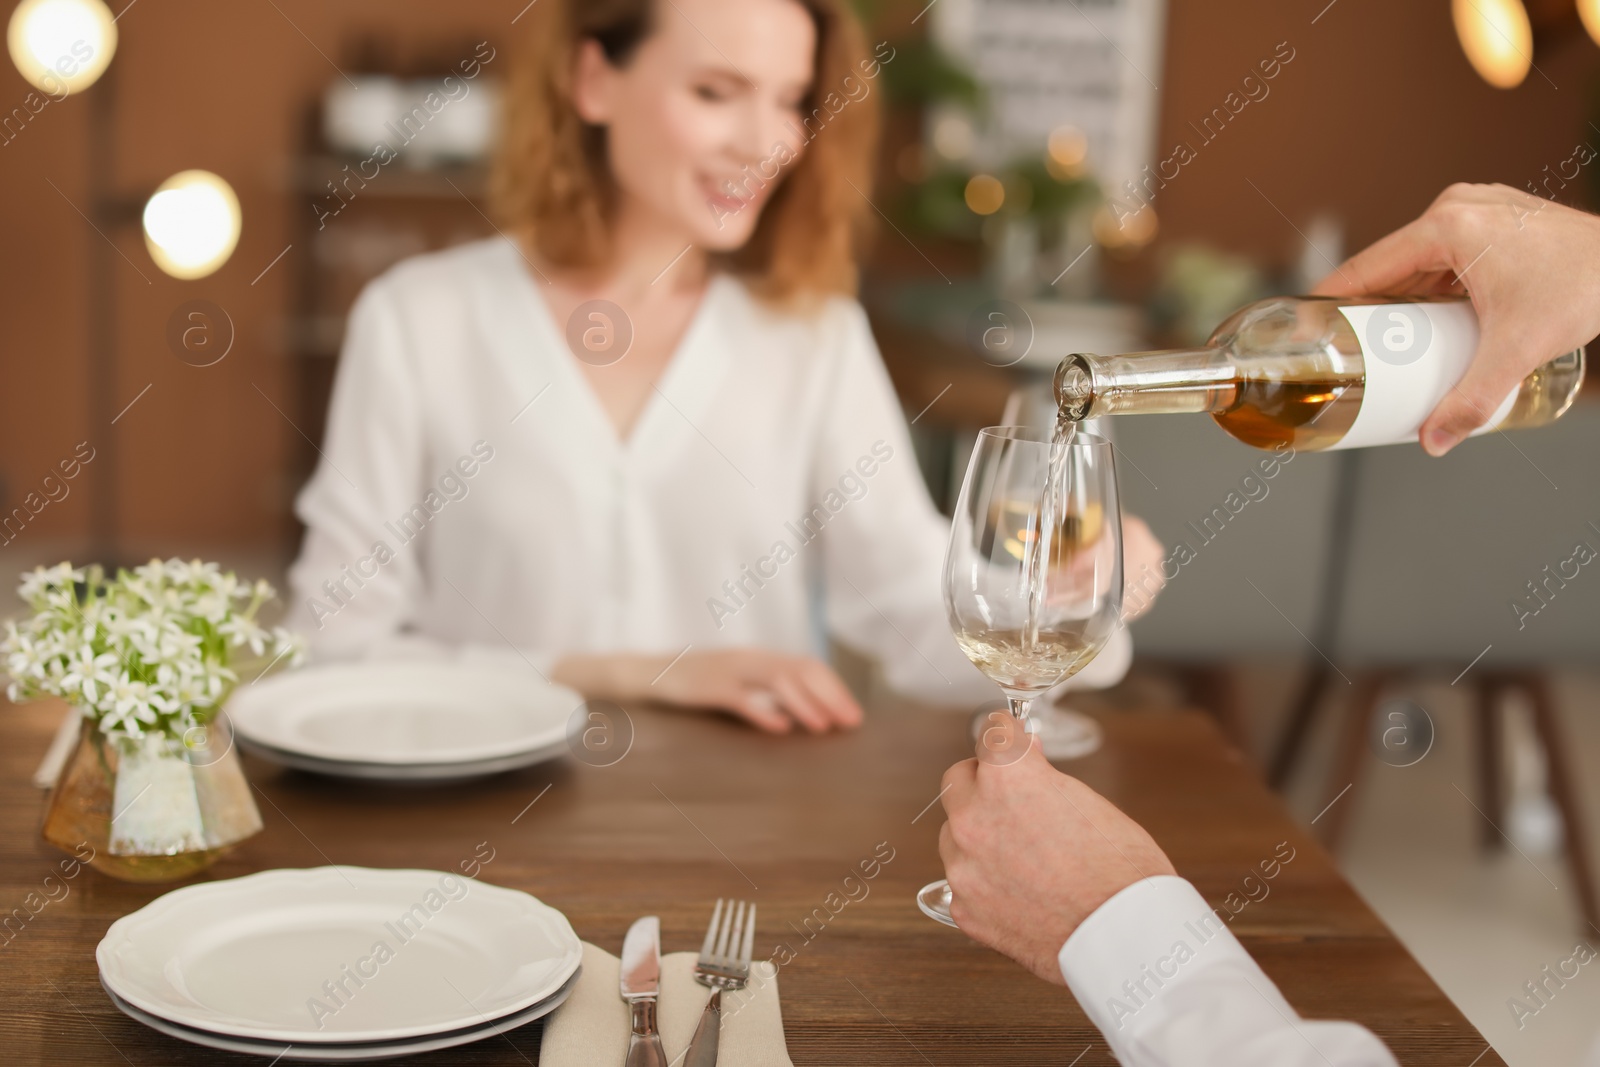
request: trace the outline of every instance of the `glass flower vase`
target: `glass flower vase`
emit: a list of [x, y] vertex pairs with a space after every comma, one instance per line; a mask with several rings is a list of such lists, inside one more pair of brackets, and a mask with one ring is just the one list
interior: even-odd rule
[[74, 753], [62, 771], [51, 794], [42, 831], [45, 840], [76, 855], [92, 850], [89, 865], [112, 877], [132, 882], [163, 882], [181, 879], [211, 865], [232, 847], [263, 828], [224, 715], [207, 725], [191, 729], [181, 739], [158, 733], [139, 738], [109, 735], [85, 721]]

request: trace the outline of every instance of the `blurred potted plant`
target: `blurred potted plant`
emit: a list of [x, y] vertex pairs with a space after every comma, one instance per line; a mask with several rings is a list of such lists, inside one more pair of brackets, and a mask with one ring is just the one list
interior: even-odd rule
[[214, 563], [155, 560], [108, 580], [98, 566], [78, 570], [67, 563], [25, 574], [18, 591], [33, 614], [7, 623], [0, 646], [11, 680], [8, 695], [13, 702], [50, 694], [72, 704], [84, 717], [77, 750], [64, 767], [51, 795], [43, 828], [44, 839], [69, 851], [94, 850], [91, 866], [128, 881], [169, 881], [203, 869], [240, 841], [260, 831], [262, 823], [220, 710], [239, 677], [232, 663], [241, 648], [258, 657], [298, 659], [298, 642], [281, 627], [268, 631], [255, 620], [259, 608], [275, 594], [267, 582], [243, 583]]
[[1258, 266], [1248, 258], [1201, 243], [1188, 243], [1172, 247], [1164, 258], [1150, 307], [1152, 326], [1177, 346], [1198, 346], [1204, 344], [1218, 325], [1239, 307], [1269, 295], [1273, 290]]
[[930, 234], [984, 242], [991, 286], [1013, 297], [1027, 297], [1046, 285], [1091, 238], [1089, 217], [1100, 201], [1099, 189], [1087, 166], [1087, 141], [1082, 132], [1067, 124], [1052, 133], [1042, 153], [1013, 157], [999, 167], [979, 164], [988, 106], [982, 87], [961, 62], [928, 40], [897, 44], [896, 60], [884, 68], [891, 99], [926, 109], [927, 148], [916, 144], [897, 169], [908, 184], [900, 214], [911, 228]]

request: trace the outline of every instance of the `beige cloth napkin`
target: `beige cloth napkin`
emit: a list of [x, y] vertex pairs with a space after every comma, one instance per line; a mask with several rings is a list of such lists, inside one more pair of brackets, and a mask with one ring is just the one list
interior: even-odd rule
[[[569, 999], [546, 1020], [539, 1060], [541, 1067], [623, 1067], [631, 1030], [631, 1009], [619, 996], [620, 962], [617, 956], [584, 942], [582, 973]], [[778, 993], [776, 968], [768, 961], [754, 961], [747, 989], [723, 994], [718, 1067], [793, 1067], [785, 1043]], [[694, 953], [678, 952], [661, 957], [661, 987], [657, 1014], [664, 1050], [672, 1067], [679, 1067], [711, 991], [693, 980]]]

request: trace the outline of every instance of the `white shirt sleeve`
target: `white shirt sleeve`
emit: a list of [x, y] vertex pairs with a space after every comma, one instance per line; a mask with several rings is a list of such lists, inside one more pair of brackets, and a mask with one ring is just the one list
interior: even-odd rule
[[1395, 1058], [1374, 1034], [1353, 1022], [1303, 1021], [1191, 884], [1176, 876], [1159, 876], [1141, 881], [1119, 892], [1087, 918], [1060, 949], [1059, 966], [1070, 989], [1124, 1067], [1399, 1067]]
[[419, 371], [387, 282], [369, 284], [352, 307], [330, 406], [320, 463], [295, 506], [307, 529], [301, 552], [289, 573], [292, 596], [286, 623], [307, 638], [312, 660], [375, 659], [451, 659], [548, 675], [556, 653], [494, 645], [442, 641], [417, 632], [415, 616], [426, 577], [415, 549], [399, 545], [385, 526], [385, 517], [402, 514], [424, 496], [429, 458]]
[[812, 497], [822, 501], [844, 481], [847, 490], [859, 482], [861, 495], [825, 528], [823, 590], [827, 626], [834, 638], [875, 659], [892, 689], [940, 705], [974, 704], [1000, 697], [996, 687], [967, 660], [951, 634], [943, 605], [941, 579], [948, 524], [934, 507], [922, 477], [904, 418], [860, 306], [839, 300], [828, 309], [833, 374], [826, 387], [827, 407], [813, 459]]

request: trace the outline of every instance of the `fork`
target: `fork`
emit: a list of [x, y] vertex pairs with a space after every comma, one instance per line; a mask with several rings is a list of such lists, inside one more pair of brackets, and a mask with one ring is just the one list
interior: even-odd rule
[[721, 1024], [721, 995], [724, 990], [741, 990], [747, 985], [751, 965], [756, 906], [751, 902], [718, 899], [693, 973], [697, 982], [713, 990], [685, 1055], [684, 1067], [716, 1067]]

